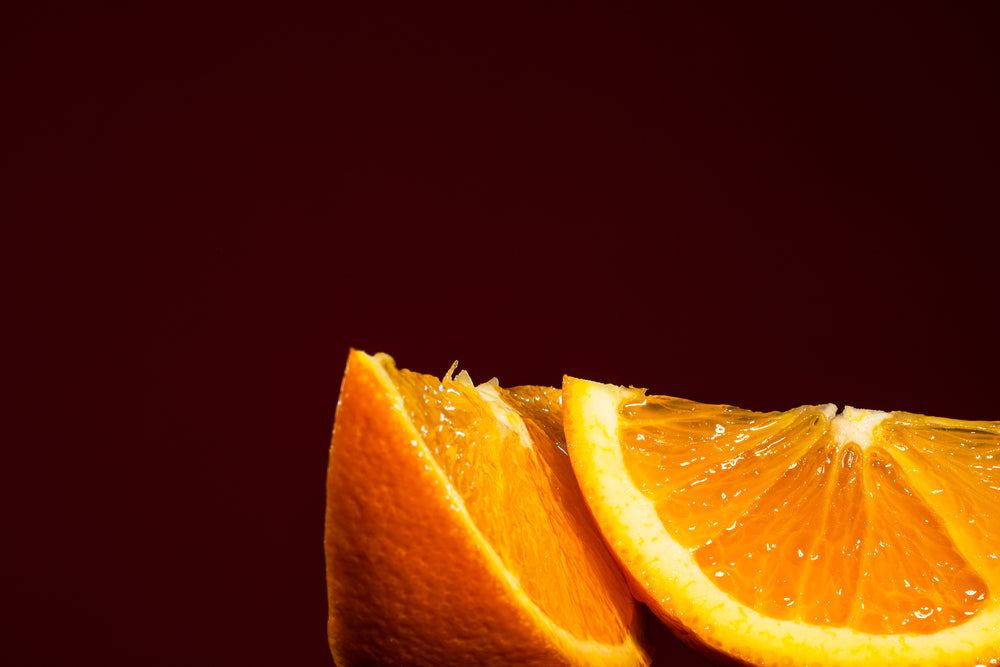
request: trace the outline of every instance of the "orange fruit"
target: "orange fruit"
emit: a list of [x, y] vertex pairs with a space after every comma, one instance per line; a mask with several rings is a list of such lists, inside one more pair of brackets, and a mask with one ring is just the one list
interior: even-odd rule
[[441, 379], [396, 368], [390, 356], [350, 352], [337, 407], [328, 471], [325, 541], [329, 608], [328, 633], [332, 653], [338, 665], [648, 665], [636, 632], [643, 619], [623, 577], [591, 519], [564, 451], [559, 390], [541, 387], [501, 388], [495, 380], [475, 387], [465, 372]]
[[753, 665], [1000, 665], [1000, 422], [976, 422], [848, 408], [837, 414], [835, 405], [805, 406], [782, 412], [756, 412], [723, 405], [712, 405], [568, 377], [564, 381], [564, 417], [570, 457], [582, 491], [601, 530], [630, 577], [634, 593], [685, 641], [711, 656]]

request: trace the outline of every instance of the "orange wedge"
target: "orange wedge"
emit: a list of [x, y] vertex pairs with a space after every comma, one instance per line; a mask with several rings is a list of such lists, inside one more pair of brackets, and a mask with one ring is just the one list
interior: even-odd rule
[[1000, 664], [1000, 422], [975, 422], [848, 408], [838, 415], [835, 405], [805, 406], [782, 412], [759, 413], [723, 405], [711, 405], [567, 377], [563, 397], [566, 432], [572, 464], [582, 491], [605, 537], [629, 575], [636, 595], [685, 641], [709, 655], [752, 665], [923, 665], [965, 667]]
[[441, 379], [396, 368], [391, 357], [351, 351], [341, 389], [329, 458], [325, 541], [329, 608], [328, 632], [332, 654], [338, 665], [648, 665], [636, 633], [642, 618], [624, 578], [602, 540], [581, 497], [564, 449], [559, 390], [540, 387], [501, 388], [495, 380], [475, 387], [466, 373]]

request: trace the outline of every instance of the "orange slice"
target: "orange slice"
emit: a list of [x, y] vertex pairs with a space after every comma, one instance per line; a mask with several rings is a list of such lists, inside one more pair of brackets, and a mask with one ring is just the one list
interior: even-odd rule
[[760, 413], [722, 405], [711, 405], [567, 377], [564, 382], [564, 414], [570, 457], [581, 488], [601, 530], [631, 578], [635, 594], [687, 642], [709, 654], [757, 665], [1000, 665], [1000, 422], [972, 422], [849, 408], [837, 415], [835, 405], [805, 406], [783, 412]]
[[396, 368], [391, 357], [351, 351], [341, 389], [329, 458], [325, 539], [329, 608], [328, 632], [332, 654], [339, 665], [644, 665], [649, 663], [635, 633], [642, 617], [623, 577], [591, 519], [566, 456], [558, 390], [540, 387], [502, 388], [494, 381], [475, 387], [465, 373], [440, 379]]

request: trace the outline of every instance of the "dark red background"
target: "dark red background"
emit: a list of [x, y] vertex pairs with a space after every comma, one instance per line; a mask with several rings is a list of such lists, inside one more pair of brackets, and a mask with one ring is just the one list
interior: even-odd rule
[[[548, 4], [533, 8], [243, 4], [196, 7], [89, 3], [75, 8], [27, 7], [2, 23], [5, 124], [2, 260], [11, 334], [12, 436], [6, 444], [8, 536], [2, 656], [15, 665], [327, 665], [322, 533], [326, 453], [348, 347], [392, 353], [403, 367], [441, 374], [458, 358], [476, 380], [557, 385], [564, 373], [762, 410], [821, 402], [998, 420], [997, 133], [997, 16], [973, 7], [902, 4], [851, 10], [773, 5], [724, 9]], [[699, 664], [656, 625], [657, 664]]]

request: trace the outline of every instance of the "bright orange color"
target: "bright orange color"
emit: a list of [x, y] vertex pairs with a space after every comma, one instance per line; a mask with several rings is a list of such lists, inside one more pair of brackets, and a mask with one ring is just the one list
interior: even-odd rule
[[834, 406], [806, 406], [783, 412], [758, 413], [729, 406], [710, 405], [566, 377], [563, 400], [570, 454], [580, 485], [600, 527], [634, 581], [635, 593], [692, 644], [749, 664], [873, 665], [878, 664], [979, 665], [1000, 663], [1000, 422], [970, 422], [847, 408], [838, 416]]
[[578, 490], [564, 447], [558, 390], [540, 387], [500, 388], [495, 381], [474, 388], [466, 373], [442, 379], [396, 369], [391, 357], [351, 351], [343, 381], [334, 428], [328, 473], [326, 539], [330, 646], [339, 665], [638, 665], [649, 664], [633, 633], [641, 618], [623, 577], [601, 540]]

